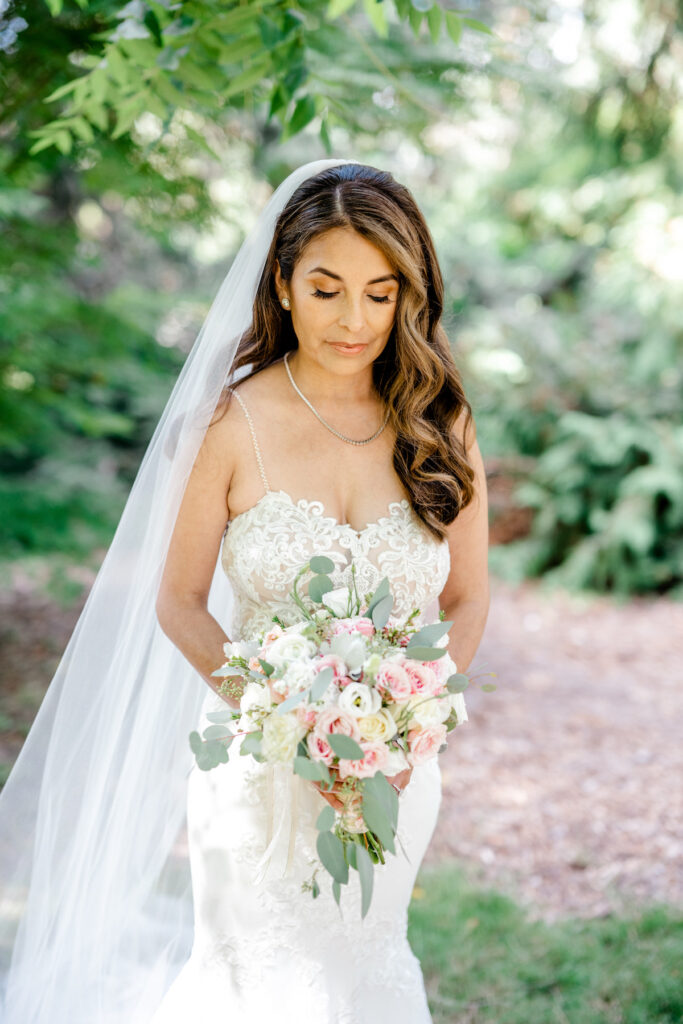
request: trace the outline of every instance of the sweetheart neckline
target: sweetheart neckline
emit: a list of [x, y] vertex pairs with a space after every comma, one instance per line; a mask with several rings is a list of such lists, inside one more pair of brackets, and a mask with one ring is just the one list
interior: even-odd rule
[[387, 512], [376, 520], [369, 523], [359, 531], [347, 523], [340, 523], [336, 517], [326, 514], [323, 502], [319, 499], [313, 499], [301, 498], [296, 500], [287, 492], [283, 489], [266, 491], [252, 506], [227, 521], [224, 537], [228, 534], [230, 526], [238, 520], [251, 512], [272, 495], [284, 496], [293, 508], [305, 506], [307, 511], [312, 505], [319, 505], [322, 511], [321, 518], [331, 520], [338, 529], [350, 529], [358, 538], [369, 530], [378, 527], [384, 522], [392, 518], [396, 506], [403, 509], [411, 507], [408, 499], [404, 498], [389, 502], [387, 506]]

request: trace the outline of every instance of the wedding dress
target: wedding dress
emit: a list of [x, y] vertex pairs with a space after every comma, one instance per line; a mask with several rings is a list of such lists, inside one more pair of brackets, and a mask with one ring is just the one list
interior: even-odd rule
[[[418, 868], [432, 836], [441, 802], [441, 776], [437, 758], [414, 768], [410, 781], [400, 796], [396, 853], [374, 867], [374, 890], [370, 910], [362, 920], [359, 876], [351, 870], [338, 907], [331, 892], [331, 880], [317, 859], [315, 822], [326, 801], [310, 782], [294, 774], [287, 765], [270, 765], [239, 754], [239, 736], [230, 747], [230, 761], [206, 772], [193, 766], [188, 782], [187, 824], [194, 904], [194, 937], [191, 955], [167, 991], [150, 1024], [188, 1024], [193, 1020], [219, 1020], [231, 1024], [379, 1024], [431, 1024], [421, 967], [407, 940], [407, 912]], [[350, 585], [350, 559], [355, 563], [359, 593], [371, 592], [386, 575], [395, 599], [393, 615], [404, 618], [419, 606], [422, 622], [432, 618], [451, 566], [448, 543], [432, 537], [406, 499], [390, 502], [385, 514], [359, 531], [327, 514], [322, 503], [270, 489], [252, 419], [242, 397], [234, 390], [249, 424], [264, 493], [257, 503], [228, 522], [221, 545], [221, 564], [237, 595], [232, 639], [247, 638], [268, 626], [274, 613], [290, 623], [302, 617], [288, 595], [296, 572], [313, 554], [325, 554], [336, 563], [331, 576], [335, 587]], [[196, 727], [201, 732], [209, 723], [206, 713], [225, 708], [225, 702], [210, 689]], [[317, 867], [320, 892], [316, 898], [301, 888]]]

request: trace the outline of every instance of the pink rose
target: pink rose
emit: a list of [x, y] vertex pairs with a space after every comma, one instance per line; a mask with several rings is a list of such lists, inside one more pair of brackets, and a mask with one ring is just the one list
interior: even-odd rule
[[412, 694], [411, 680], [405, 668], [396, 661], [383, 661], [375, 675], [375, 684], [383, 696], [389, 695], [397, 703], [407, 701]]
[[317, 712], [315, 708], [312, 708], [305, 703], [299, 703], [294, 709], [294, 713], [300, 723], [308, 728], [312, 728], [315, 724], [317, 719]]
[[317, 674], [325, 668], [330, 667], [333, 669], [333, 681], [340, 682], [346, 678], [346, 666], [342, 658], [334, 654], [328, 654], [319, 658], [314, 664], [314, 668]]
[[313, 731], [324, 738], [330, 733], [340, 733], [349, 736], [358, 741], [360, 737], [360, 730], [357, 718], [335, 706], [331, 706], [318, 711], [317, 722]]
[[364, 616], [354, 616], [334, 620], [332, 627], [332, 635], [335, 636], [340, 634], [358, 632], [365, 636], [372, 637], [375, 632], [375, 628], [371, 619]]
[[415, 661], [408, 660], [405, 664], [404, 668], [408, 675], [411, 683], [411, 692], [413, 695], [428, 696], [434, 696], [441, 692], [442, 687], [439, 679], [436, 673], [429, 665]]
[[410, 729], [408, 735], [409, 751], [406, 758], [413, 767], [430, 760], [437, 755], [440, 748], [446, 741], [447, 735], [447, 727], [442, 723], [420, 729]]
[[334, 752], [326, 738], [318, 733], [314, 730], [307, 735], [307, 744], [312, 759], [323, 762], [327, 765], [331, 764], [335, 756]]
[[361, 742], [360, 745], [364, 752], [363, 758], [357, 760], [341, 759], [339, 765], [339, 777], [342, 779], [350, 775], [360, 778], [372, 777], [377, 771], [382, 771], [388, 762], [389, 752], [385, 743], [375, 741], [371, 742]]
[[262, 649], [265, 653], [266, 648], [277, 639], [284, 634], [284, 630], [276, 623], [269, 628], [264, 637], [262, 645]]

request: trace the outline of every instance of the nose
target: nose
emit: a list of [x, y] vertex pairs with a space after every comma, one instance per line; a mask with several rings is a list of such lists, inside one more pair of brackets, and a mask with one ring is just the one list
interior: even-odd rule
[[339, 319], [340, 326], [345, 327], [349, 332], [356, 333], [364, 328], [365, 324], [365, 318], [362, 306], [362, 297], [355, 298], [349, 295], [344, 301], [342, 310]]

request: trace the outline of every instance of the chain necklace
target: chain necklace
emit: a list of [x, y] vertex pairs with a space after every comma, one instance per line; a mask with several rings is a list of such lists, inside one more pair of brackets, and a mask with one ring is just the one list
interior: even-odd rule
[[369, 443], [375, 439], [384, 429], [389, 419], [389, 409], [384, 420], [384, 421], [377, 431], [367, 439], [357, 440], [345, 436], [325, 421], [312, 404], [301, 391], [295, 382], [288, 364], [289, 350], [284, 355], [284, 364], [290, 381], [294, 389], [311, 410], [321, 423], [332, 433], [342, 440], [350, 444], [357, 445], [364, 445]]

